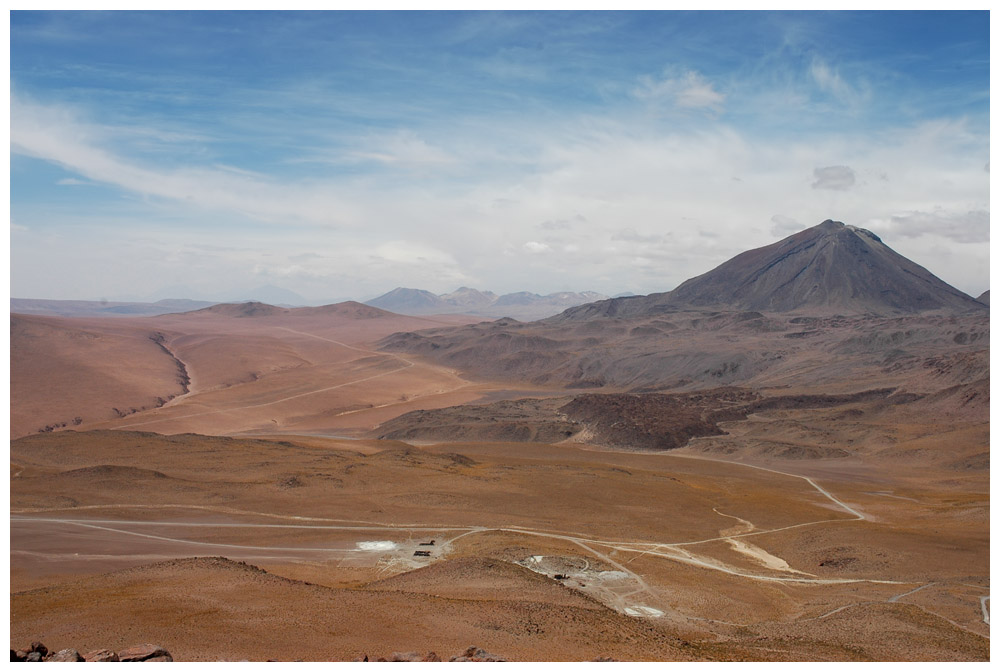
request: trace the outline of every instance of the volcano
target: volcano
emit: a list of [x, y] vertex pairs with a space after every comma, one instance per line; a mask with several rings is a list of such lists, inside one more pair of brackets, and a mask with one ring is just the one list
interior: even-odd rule
[[973, 298], [950, 286], [922, 267], [892, 250], [870, 231], [827, 219], [819, 225], [800, 232], [771, 245], [742, 253], [709, 272], [684, 282], [671, 293], [671, 302], [693, 306], [719, 305], [731, 308], [775, 312], [808, 311], [859, 313], [910, 313], [934, 310], [963, 311], [981, 309]]
[[926, 269], [894, 251], [871, 231], [827, 219], [822, 223], [767, 246], [744, 252], [704, 274], [687, 280], [671, 292], [599, 302], [567, 311], [560, 317], [576, 319], [597, 315], [630, 317], [676, 309], [699, 308], [780, 313], [795, 312], [814, 315], [831, 314], [864, 314], [889, 315], [939, 311], [950, 313], [984, 310], [986, 306], [936, 277]]

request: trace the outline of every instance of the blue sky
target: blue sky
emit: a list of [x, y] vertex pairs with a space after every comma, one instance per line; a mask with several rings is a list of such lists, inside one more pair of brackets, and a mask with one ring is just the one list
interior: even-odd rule
[[592, 290], [608, 293], [665, 291], [737, 254], [830, 218], [874, 230], [889, 245], [974, 296], [989, 286], [989, 15], [985, 12], [536, 12], [80, 12], [11, 12], [11, 295], [66, 299], [163, 298], [163, 292], [220, 300], [262, 285], [279, 285], [315, 302], [349, 297], [367, 299], [401, 285], [445, 292], [466, 285], [498, 292]]

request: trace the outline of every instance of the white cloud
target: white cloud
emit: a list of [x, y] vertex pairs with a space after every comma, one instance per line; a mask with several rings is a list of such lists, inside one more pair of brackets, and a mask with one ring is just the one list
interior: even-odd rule
[[75, 186], [88, 185], [92, 183], [82, 180], [75, 178], [64, 178], [57, 181], [56, 184], [62, 186]]
[[726, 96], [718, 92], [712, 84], [696, 71], [687, 71], [677, 76], [671, 76], [665, 72], [663, 77], [656, 79], [646, 75], [639, 76], [639, 85], [633, 89], [633, 95], [641, 100], [653, 103], [663, 103], [686, 109], [708, 110], [718, 114], [722, 111]]
[[778, 238], [783, 238], [807, 228], [806, 226], [794, 219], [780, 214], [775, 214], [770, 220], [773, 224], [770, 230], [773, 235]]
[[371, 137], [366, 140], [362, 148], [351, 152], [351, 156], [361, 159], [372, 160], [386, 164], [408, 166], [446, 165], [456, 163], [455, 157], [439, 147], [434, 146], [410, 130], [401, 130], [391, 134]]
[[68, 110], [26, 101], [15, 95], [11, 95], [11, 152], [52, 162], [93, 181], [113, 185], [135, 194], [165, 198], [213, 210], [230, 211], [269, 221], [292, 219], [315, 223], [343, 222], [346, 208], [329, 190], [304, 191], [300, 188], [224, 169], [190, 166], [168, 170], [156, 165], [147, 166], [126, 158], [107, 148], [112, 142], [108, 129], [78, 121]]
[[[120, 294], [122, 284], [148, 293], [169, 282], [228, 287], [256, 267], [288, 280], [287, 288], [311, 298], [374, 296], [401, 285], [443, 292], [465, 285], [501, 292], [591, 289], [607, 293], [665, 291], [743, 251], [830, 218], [871, 229], [893, 247], [965, 291], [979, 290], [975, 277], [988, 277], [989, 254], [938, 254], [924, 244], [933, 238], [940, 245], [983, 239], [989, 208], [988, 140], [958, 122], [938, 122], [871, 135], [834, 134], [772, 143], [719, 123], [695, 133], [664, 130], [661, 124], [588, 117], [545, 122], [533, 118], [455, 128], [452, 134], [421, 146], [421, 136], [392, 135], [400, 158], [407, 147], [414, 165], [445, 166], [425, 173], [419, 181], [400, 178], [391, 162], [386, 170], [296, 182], [222, 167], [172, 163], [172, 167], [128, 157], [102, 129], [79, 121], [59, 108], [25, 103], [12, 97], [12, 151], [62, 165], [84, 178], [119, 187], [127, 195], [151, 195], [152, 207], [135, 198], [129, 207], [146, 214], [118, 222], [105, 213], [17, 212], [19, 224], [32, 230], [19, 233], [12, 254], [12, 283], [68, 299], [66, 286], [95, 296]], [[60, 244], [73, 249], [58, 255], [44, 232], [81, 231]], [[149, 243], [122, 242], [122, 231], [145, 235]], [[436, 151], [457, 163], [433, 164]], [[828, 166], [829, 157], [840, 157], [851, 166]], [[861, 179], [889, 172], [893, 180]], [[955, 219], [965, 213], [981, 213], [969, 220]], [[393, 142], [370, 144], [386, 151]], [[174, 277], [182, 266], [188, 276]]]
[[577, 225], [586, 223], [586, 218], [578, 214], [570, 218], [547, 220], [538, 224], [538, 228], [548, 231], [564, 230], [572, 228]]
[[410, 241], [393, 240], [382, 244], [375, 248], [373, 255], [388, 261], [409, 264], [427, 264], [447, 266], [455, 266], [457, 261], [448, 253], [430, 246], [425, 243]]
[[815, 180], [811, 185], [813, 189], [825, 189], [843, 191], [851, 189], [855, 184], [856, 179], [854, 170], [847, 166], [827, 166], [829, 167], [815, 168], [813, 172]]
[[645, 244], [662, 242], [663, 235], [648, 235], [640, 234], [632, 227], [626, 227], [613, 234], [610, 240], [617, 241], [625, 241]]
[[897, 235], [909, 237], [917, 237], [927, 235], [940, 236], [961, 243], [982, 243], [990, 241], [990, 215], [988, 211], [980, 210], [961, 212], [948, 212], [940, 209], [931, 212], [913, 211], [891, 215], [886, 229]]
[[832, 68], [822, 59], [816, 58], [810, 68], [810, 74], [820, 90], [830, 95], [844, 105], [850, 107], [856, 107], [865, 102], [869, 97], [867, 91], [851, 85], [840, 75], [839, 71]]

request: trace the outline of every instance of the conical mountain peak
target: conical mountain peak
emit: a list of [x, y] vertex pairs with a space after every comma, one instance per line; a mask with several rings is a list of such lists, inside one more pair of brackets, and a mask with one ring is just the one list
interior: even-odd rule
[[801, 231], [773, 244], [742, 253], [709, 272], [683, 283], [670, 293], [670, 303], [697, 306], [717, 306], [747, 310], [782, 312], [792, 311], [891, 314], [943, 309], [960, 311], [977, 309], [975, 300], [945, 283], [925, 269], [895, 252], [871, 231], [832, 220], [827, 220], [818, 225]]
[[955, 313], [987, 309], [987, 306], [941, 280], [924, 268], [889, 248], [878, 235], [868, 230], [829, 219], [817, 225], [796, 233], [770, 245], [744, 252], [706, 273], [686, 281], [670, 292], [602, 301], [569, 309], [553, 320], [575, 320], [601, 316], [630, 317], [686, 308], [814, 314], [869, 314], [888, 315], [935, 311]]

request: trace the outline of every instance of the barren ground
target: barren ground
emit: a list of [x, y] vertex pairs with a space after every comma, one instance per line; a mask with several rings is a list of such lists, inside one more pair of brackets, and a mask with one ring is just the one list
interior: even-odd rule
[[450, 368], [421, 362], [419, 358], [375, 352], [372, 343], [395, 331], [461, 323], [474, 318], [451, 316], [420, 318], [395, 315], [364, 306], [352, 312], [350, 303], [340, 310], [300, 309], [290, 316], [284, 313], [240, 316], [208, 311], [142, 318], [98, 319], [12, 316], [12, 410], [11, 436], [24, 436], [46, 428], [124, 428], [170, 433], [191, 431], [209, 434], [272, 431], [307, 433], [338, 433], [342, 428], [369, 427], [403, 410], [457, 404], [480, 396]]
[[[208, 313], [108, 321], [13, 316], [11, 486], [11, 646], [42, 640], [51, 650], [113, 648], [154, 640], [180, 660], [346, 660], [408, 650], [453, 655], [472, 643], [511, 660], [988, 660], [989, 530], [989, 381], [951, 373], [935, 387], [927, 381], [940, 370], [913, 365], [920, 394], [897, 404], [866, 395], [808, 407], [758, 406], [732, 419], [710, 418], [719, 431], [698, 434], [684, 448], [652, 452], [641, 440], [647, 430], [680, 437], [715, 406], [670, 398], [657, 405], [591, 396], [572, 419], [562, 412], [567, 389], [470, 379], [434, 358], [375, 350], [375, 342], [395, 331], [428, 325], [423, 318], [353, 314], [264, 314], [240, 317]], [[876, 371], [851, 384], [827, 381], [826, 392], [854, 393], [879, 387]], [[765, 397], [815, 392], [799, 384], [766, 392]], [[455, 418], [468, 434], [433, 435]], [[378, 439], [387, 423], [406, 440]], [[419, 422], [403, 414], [421, 409], [435, 412]], [[616, 426], [608, 408], [633, 424]]]

